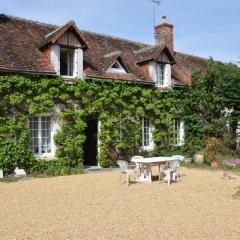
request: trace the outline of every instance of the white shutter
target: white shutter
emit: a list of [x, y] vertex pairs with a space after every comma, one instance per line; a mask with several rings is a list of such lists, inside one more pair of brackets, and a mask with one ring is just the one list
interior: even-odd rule
[[156, 83], [157, 79], [157, 68], [156, 70], [157, 66], [156, 62], [150, 62], [149, 65], [149, 74], [151, 78], [152, 78], [155, 83]]
[[164, 86], [171, 86], [171, 65], [169, 64], [165, 64], [164, 75]]
[[83, 77], [83, 50], [80, 48], [79, 48], [75, 50], [74, 59], [75, 64], [74, 65], [74, 76], [82, 79]]
[[54, 69], [57, 75], [60, 75], [60, 46], [58, 45], [53, 45], [51, 48], [51, 62]]

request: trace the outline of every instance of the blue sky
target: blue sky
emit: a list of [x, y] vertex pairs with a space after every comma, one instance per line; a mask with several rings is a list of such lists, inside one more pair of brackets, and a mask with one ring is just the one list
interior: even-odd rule
[[[0, 0], [0, 13], [32, 19], [55, 24], [62, 24], [69, 20], [74, 20], [80, 29], [94, 31], [148, 43], [154, 43], [153, 28], [152, 3], [148, 0], [63, 0]], [[161, 6], [156, 8], [156, 22], [159, 23], [163, 15], [167, 16], [169, 22], [173, 23], [175, 27], [174, 31], [175, 35], [175, 50], [205, 57], [211, 56], [215, 59], [231, 62], [239, 61], [240, 53], [240, 0], [203, 0], [199, 1], [193, 0], [162, 0]]]

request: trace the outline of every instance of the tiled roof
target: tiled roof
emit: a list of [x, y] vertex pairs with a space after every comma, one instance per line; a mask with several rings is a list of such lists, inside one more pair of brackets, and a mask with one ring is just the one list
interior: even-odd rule
[[172, 54], [165, 45], [153, 45], [155, 46], [150, 46], [136, 51], [134, 52], [135, 54], [136, 63], [146, 62], [147, 61], [152, 60], [156, 61], [160, 59], [161, 59], [161, 55], [164, 51], [167, 54], [169, 59], [170, 59], [171, 63], [175, 63], [175, 61], [172, 55]]
[[191, 77], [194, 70], [206, 71], [207, 67], [208, 59], [192, 55], [176, 52], [175, 51], [173, 55], [176, 62], [176, 63], [177, 64], [173, 65], [172, 72], [173, 77], [178, 85], [181, 81], [181, 84], [184, 83], [190, 84], [191, 82]]
[[[48, 24], [22, 19], [1, 14], [0, 17], [0, 71], [4, 71], [35, 72], [41, 74], [54, 74], [54, 71], [49, 60], [43, 50], [38, 48], [52, 41], [55, 41], [59, 34], [62, 34], [63, 30], [74, 24], [73, 22], [69, 22], [62, 27], [54, 25]], [[140, 61], [148, 60], [152, 57], [157, 57], [161, 47], [101, 34], [81, 30], [79, 33], [83, 42], [85, 42], [88, 48], [84, 52], [84, 72], [87, 77], [111, 78], [128, 80], [141, 81], [147, 83], [153, 83], [152, 79], [144, 73], [143, 68], [137, 64]], [[204, 70], [206, 67], [207, 59], [197, 57], [176, 52], [174, 52], [173, 57], [176, 63], [173, 68], [173, 77], [177, 84], [186, 83], [190, 83], [192, 71], [197, 68]], [[119, 58], [127, 72], [126, 74], [112, 73], [106, 72], [106, 69]]]
[[48, 72], [54, 73], [53, 68], [47, 60], [42, 52], [38, 50], [39, 45], [40, 43], [48, 33], [56, 29], [56, 26], [39, 23], [38, 22], [28, 21], [0, 14], [0, 68], [17, 69], [25, 71]]

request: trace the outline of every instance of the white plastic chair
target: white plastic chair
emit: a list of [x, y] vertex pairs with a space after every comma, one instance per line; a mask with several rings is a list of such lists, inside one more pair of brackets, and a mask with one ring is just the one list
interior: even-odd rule
[[179, 161], [179, 166], [177, 170], [178, 170], [180, 178], [181, 176], [180, 161], [181, 163], [184, 159], [184, 156], [180, 155], [175, 155], [173, 156], [172, 157], [172, 158], [180, 160]]
[[135, 170], [138, 171], [139, 171], [139, 176], [141, 173], [141, 168], [140, 163], [136, 162], [138, 160], [145, 159], [141, 156], [134, 156], [130, 159], [132, 160], [130, 161], [135, 163]]
[[161, 174], [163, 173], [165, 175], [164, 180], [168, 182], [168, 185], [170, 185], [172, 180], [174, 181], [178, 180], [178, 176], [177, 169], [179, 168], [180, 164], [180, 160], [174, 160], [169, 162], [169, 165], [165, 165], [161, 166], [161, 168], [159, 172], [159, 182], [161, 179]]
[[132, 170], [128, 169], [128, 162], [123, 160], [118, 160], [117, 163], [119, 166], [121, 171], [120, 180], [120, 184], [122, 184], [122, 176], [125, 175], [126, 175], [126, 180], [128, 187], [130, 184], [130, 176], [135, 174], [135, 169]]

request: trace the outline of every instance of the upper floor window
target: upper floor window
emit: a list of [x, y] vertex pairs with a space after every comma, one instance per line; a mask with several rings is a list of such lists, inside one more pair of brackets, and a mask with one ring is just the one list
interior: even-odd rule
[[73, 76], [74, 70], [74, 51], [73, 49], [61, 48], [60, 49], [60, 75], [67, 76]]
[[155, 62], [154, 61], [149, 64], [149, 73], [151, 77], [155, 82], [157, 87], [171, 87], [171, 66], [170, 64]]
[[157, 64], [156, 71], [156, 85], [159, 86], [164, 86], [165, 80], [165, 71], [164, 73], [165, 69], [165, 66], [162, 64]]
[[64, 77], [68, 77], [70, 78], [74, 77], [83, 78], [83, 50], [80, 48], [71, 48], [61, 47], [60, 45], [56, 44], [51, 46], [51, 62], [55, 71], [57, 75], [60, 75]]
[[126, 71], [122, 65], [119, 61], [115, 61], [107, 70], [107, 72], [123, 73], [126, 73]]

